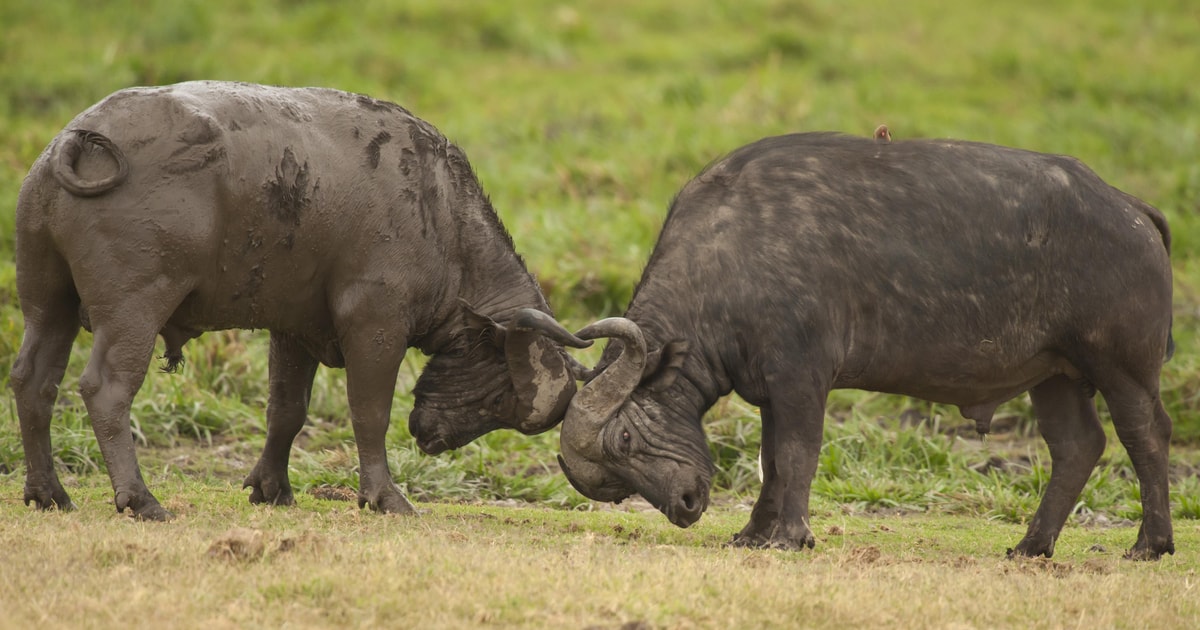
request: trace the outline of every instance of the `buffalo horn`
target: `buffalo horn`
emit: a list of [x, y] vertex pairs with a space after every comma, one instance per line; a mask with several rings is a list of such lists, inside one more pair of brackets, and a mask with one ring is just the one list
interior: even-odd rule
[[571, 441], [574, 448], [581, 452], [587, 451], [601, 428], [620, 408], [628, 399], [641, 380], [646, 358], [646, 346], [643, 335], [637, 324], [628, 319], [616, 317], [598, 321], [579, 331], [576, 336], [585, 339], [608, 337], [621, 341], [622, 351], [619, 357], [585, 384], [572, 403], [569, 424], [574, 425], [579, 421], [579, 426], [563, 426], [563, 439]]

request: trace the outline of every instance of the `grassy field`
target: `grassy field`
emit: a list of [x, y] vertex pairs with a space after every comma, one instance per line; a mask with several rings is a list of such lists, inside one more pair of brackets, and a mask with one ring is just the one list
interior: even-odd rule
[[[207, 627], [416, 627], [675, 628], [846, 627], [1194, 628], [1200, 620], [1195, 553], [1190, 551], [1149, 564], [1119, 559], [1135, 532], [1133, 527], [1092, 526], [1068, 528], [1053, 560], [1004, 560], [1004, 547], [1020, 538], [1021, 526], [946, 515], [850, 515], [832, 502], [817, 500], [813, 513], [819, 545], [812, 552], [794, 553], [727, 548], [722, 545], [747, 514], [744, 506], [723, 504], [687, 531], [675, 528], [655, 513], [636, 511], [573, 512], [492, 505], [419, 504], [421, 518], [384, 517], [362, 512], [352, 504], [302, 496], [294, 509], [249, 507], [228, 484], [202, 480], [166, 480], [179, 520], [168, 527], [113, 518], [106, 481], [93, 476], [75, 490], [82, 508], [71, 514], [33, 514], [6, 502], [0, 505], [0, 549], [23, 551], [7, 556], [0, 578], [1, 627]], [[1200, 546], [1200, 523], [1181, 522], [1176, 540], [1184, 550]], [[17, 482], [4, 481], [0, 487], [8, 496], [20, 490]]]
[[[0, 583], [1, 626], [86, 618], [96, 627], [150, 621], [138, 612], [179, 599], [169, 615], [181, 625], [417, 625], [671, 626], [838, 625], [1195, 627], [1197, 608], [1187, 598], [1196, 578], [1200, 495], [1200, 155], [1200, 12], [1182, 0], [1010, 2], [979, 9], [924, 0], [909, 3], [745, 0], [692, 4], [653, 0], [566, 3], [390, 2], [166, 2], [12, 2], [0, 3], [0, 527], [6, 569]], [[1111, 183], [1163, 209], [1174, 232], [1176, 356], [1164, 369], [1163, 396], [1176, 422], [1172, 494], [1180, 554], [1149, 567], [1115, 560], [1133, 541], [1134, 529], [1082, 527], [1136, 521], [1141, 512], [1128, 458], [1113, 439], [1051, 563], [1007, 563], [997, 560], [1017, 539], [1048, 477], [1049, 459], [1032, 430], [1025, 399], [1003, 406], [994, 438], [975, 439], [954, 409], [875, 393], [835, 392], [816, 486], [815, 531], [827, 533], [814, 554], [747, 552], [717, 546], [739, 528], [758, 489], [753, 460], [759, 438], [757, 410], [732, 397], [708, 416], [720, 506], [691, 530], [674, 530], [660, 515], [601, 511], [570, 489], [554, 464], [558, 432], [532, 437], [497, 432], [452, 454], [421, 456], [405, 431], [412, 387], [424, 359], [414, 353], [399, 377], [388, 447], [397, 481], [430, 513], [418, 520], [379, 518], [306, 495], [357, 486], [343, 372], [321, 368], [291, 474], [302, 501], [298, 510], [252, 510], [236, 488], [261, 449], [267, 385], [264, 332], [211, 333], [185, 347], [186, 365], [176, 376], [151, 372], [132, 410], [145, 474], [178, 523], [158, 527], [113, 518], [106, 476], [76, 385], [91, 339], [82, 333], [61, 393], [53, 434], [63, 475], [83, 510], [72, 515], [30, 513], [20, 505], [23, 466], [17, 419], [6, 383], [22, 332], [13, 261], [13, 210], [21, 179], [48, 142], [74, 115], [117, 88], [193, 79], [222, 79], [342, 88], [405, 104], [466, 150], [504, 223], [562, 319], [574, 327], [624, 309], [674, 192], [710, 160], [763, 136], [802, 130], [836, 130], [865, 135], [885, 121], [896, 138], [957, 137], [1077, 156]], [[247, 560], [214, 560], [205, 551], [235, 526], [260, 531], [265, 551]]]

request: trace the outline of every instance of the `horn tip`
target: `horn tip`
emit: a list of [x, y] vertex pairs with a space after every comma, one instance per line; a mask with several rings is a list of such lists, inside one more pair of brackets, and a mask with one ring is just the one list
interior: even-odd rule
[[526, 332], [537, 332], [546, 333], [560, 343], [577, 348], [586, 348], [594, 345], [592, 341], [582, 339], [572, 334], [564, 328], [550, 315], [542, 311], [532, 308], [523, 308], [518, 311], [511, 324], [511, 329]]

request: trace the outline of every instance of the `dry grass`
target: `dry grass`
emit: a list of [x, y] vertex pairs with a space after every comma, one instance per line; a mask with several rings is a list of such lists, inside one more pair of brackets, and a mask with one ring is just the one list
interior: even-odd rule
[[[1136, 534], [1133, 528], [1095, 529], [1069, 525], [1054, 560], [1004, 561], [1003, 548], [1019, 539], [1020, 527], [966, 517], [845, 515], [834, 509], [813, 514], [821, 538], [816, 551], [800, 553], [730, 549], [721, 544], [747, 518], [743, 508], [726, 505], [689, 530], [677, 530], [655, 513], [609, 511], [567, 512], [539, 508], [426, 504], [421, 518], [382, 517], [355, 509], [351, 503], [303, 497], [295, 509], [251, 508], [234, 489], [179, 479], [166, 481], [168, 505], [182, 515], [170, 525], [138, 523], [112, 513], [104, 480], [96, 475], [75, 491], [82, 509], [74, 513], [36, 513], [7, 498], [0, 506], [0, 544], [4, 557], [0, 579], [1, 627], [196, 627], [637, 627], [699, 628], [764, 627], [1126, 627], [1191, 628], [1200, 623], [1200, 601], [1195, 596], [1200, 523], [1178, 522], [1179, 555], [1154, 563], [1135, 563], [1119, 559]], [[0, 482], [0, 497], [20, 496], [15, 480]]]

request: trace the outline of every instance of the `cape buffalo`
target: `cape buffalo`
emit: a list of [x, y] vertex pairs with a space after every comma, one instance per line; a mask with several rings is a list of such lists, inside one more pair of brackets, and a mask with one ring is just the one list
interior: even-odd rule
[[1173, 348], [1170, 334], [1172, 289], [1168, 228], [1160, 211], [1106, 184], [1076, 159], [970, 142], [935, 140], [885, 142], [824, 132], [768, 138], [741, 148], [707, 168], [678, 193], [625, 317], [602, 320], [577, 333], [582, 338], [613, 337], [594, 376], [573, 398], [562, 425], [560, 465], [575, 487], [589, 498], [613, 502], [638, 492], [680, 527], [694, 523], [706, 509], [713, 466], [700, 421], [706, 410], [731, 390], [761, 408], [764, 484], [748, 523], [732, 540], [740, 546], [801, 548], [814, 546], [808, 508], [811, 483], [817, 469], [827, 394], [836, 387], [895, 393], [955, 405], [985, 433], [998, 405], [1028, 390], [1054, 465], [1051, 479], [1026, 534], [1009, 555], [1048, 556], [1106, 442], [1092, 397], [1101, 391], [1139, 479], [1144, 520], [1129, 557], [1151, 559], [1174, 550], [1168, 498], [1167, 453], [1172, 423], [1159, 398], [1160, 367]]
[[[245, 481], [253, 503], [293, 503], [287, 470], [290, 445], [304, 422], [317, 363], [346, 368], [351, 418], [360, 459], [359, 502], [382, 512], [411, 513], [412, 507], [390, 477], [384, 441], [399, 366], [410, 345], [433, 355], [417, 384], [410, 427], [421, 448], [431, 453], [462, 445], [487, 431], [505, 426], [534, 434], [557, 424], [576, 388], [570, 362], [562, 347], [532, 331], [531, 323], [550, 318], [548, 305], [485, 196], [464, 153], [428, 124], [395, 104], [331, 89], [296, 89], [221, 82], [191, 82], [171, 86], [120, 90], [77, 116], [37, 159], [19, 193], [16, 218], [17, 283], [26, 332], [11, 377], [21, 428], [27, 471], [24, 499], [44, 509], [73, 507], [53, 468], [49, 426], [55, 396], [80, 325], [94, 332], [93, 349], [79, 385], [114, 488], [116, 508], [144, 519], [170, 519], [143, 482], [134, 451], [129, 412], [161, 333], [169, 369], [179, 365], [183, 343], [207, 330], [262, 327], [270, 331], [268, 431], [262, 456]], [[557, 343], [585, 343], [563, 336]]]

